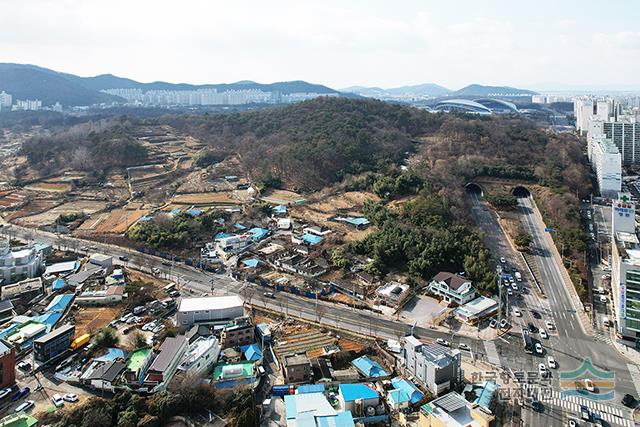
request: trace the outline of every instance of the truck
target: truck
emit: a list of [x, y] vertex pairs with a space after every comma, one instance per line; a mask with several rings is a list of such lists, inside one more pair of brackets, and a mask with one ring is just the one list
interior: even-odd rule
[[74, 339], [71, 344], [70, 347], [71, 350], [75, 350], [83, 346], [88, 343], [92, 335], [88, 334], [84, 334]]

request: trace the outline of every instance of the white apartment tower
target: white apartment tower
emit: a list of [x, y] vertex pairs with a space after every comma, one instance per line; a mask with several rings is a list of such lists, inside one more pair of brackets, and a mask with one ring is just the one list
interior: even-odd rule
[[621, 190], [622, 178], [622, 164], [620, 152], [616, 146], [608, 139], [603, 136], [598, 136], [591, 139], [589, 144], [592, 167], [596, 173], [600, 193], [602, 197], [612, 198], [618, 195]]

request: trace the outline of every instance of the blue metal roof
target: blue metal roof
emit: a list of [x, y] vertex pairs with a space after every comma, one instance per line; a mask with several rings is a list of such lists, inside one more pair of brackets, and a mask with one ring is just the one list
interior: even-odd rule
[[261, 359], [263, 355], [259, 345], [254, 343], [249, 345], [241, 346], [240, 349], [244, 355], [246, 359], [252, 361], [256, 361]]
[[273, 206], [272, 210], [274, 213], [281, 214], [286, 214], [287, 212], [287, 206], [283, 205], [279, 205], [274, 207]]
[[254, 240], [259, 241], [265, 238], [268, 234], [269, 230], [262, 228], [257, 227], [249, 230], [248, 233], [252, 235], [254, 239]]
[[222, 232], [220, 232], [215, 235], [214, 239], [217, 240], [223, 239], [227, 237], [231, 237], [233, 235], [228, 233]]
[[306, 384], [298, 386], [297, 390], [299, 394], [316, 393], [323, 393], [325, 390], [325, 385], [323, 384]]
[[60, 312], [64, 312], [75, 296], [72, 294], [63, 294], [61, 295], [57, 295], [50, 303], [45, 310], [47, 312], [53, 312], [57, 311]]
[[107, 348], [107, 353], [99, 357], [94, 359], [94, 360], [98, 361], [102, 361], [106, 362], [118, 359], [118, 358], [125, 359], [126, 359], [127, 353], [127, 352], [119, 348], [109, 348], [108, 350]]
[[63, 314], [62, 312], [47, 312], [41, 315], [33, 317], [33, 320], [43, 323], [47, 326], [47, 332], [50, 332], [61, 318]]
[[382, 377], [390, 375], [385, 371], [379, 363], [369, 358], [369, 357], [365, 355], [352, 361], [351, 364], [366, 377]]
[[245, 266], [253, 268], [257, 267], [260, 263], [260, 260], [256, 259], [245, 259], [247, 260], [243, 260], [242, 262]]
[[191, 209], [189, 209], [185, 212], [193, 216], [199, 216], [203, 214], [204, 213], [202, 210], [193, 208]]
[[409, 381], [398, 377], [391, 380], [392, 384], [402, 395], [400, 398], [404, 401], [409, 401], [412, 403], [416, 403], [423, 399], [424, 395], [414, 384]]
[[339, 387], [341, 394], [345, 402], [350, 402], [360, 398], [365, 399], [373, 399], [379, 397], [378, 393], [370, 387], [364, 384], [341, 384]]
[[499, 386], [493, 381], [488, 381], [484, 383], [484, 386], [479, 396], [475, 399], [474, 403], [476, 403], [483, 408], [488, 409]]
[[239, 223], [235, 223], [237, 224], [234, 224], [234, 228], [238, 229], [239, 230], [245, 230], [247, 227]]
[[63, 278], [58, 278], [52, 282], [52, 289], [55, 290], [60, 290], [64, 288], [66, 284]]
[[323, 237], [308, 233], [306, 233], [302, 235], [301, 239], [305, 242], [311, 245], [315, 245], [320, 243], [322, 240], [322, 238]]
[[366, 225], [370, 223], [370, 222], [367, 218], [363, 217], [353, 218], [354, 217], [349, 217], [345, 220], [349, 223], [353, 225], [359, 226], [360, 225]]
[[181, 208], [175, 208], [171, 210], [170, 209], [170, 214], [177, 215], [175, 214], [179, 214], [183, 211], [182, 210]]
[[335, 416], [319, 417], [317, 419], [317, 423], [318, 427], [355, 427], [354, 419], [350, 411], [338, 412]]

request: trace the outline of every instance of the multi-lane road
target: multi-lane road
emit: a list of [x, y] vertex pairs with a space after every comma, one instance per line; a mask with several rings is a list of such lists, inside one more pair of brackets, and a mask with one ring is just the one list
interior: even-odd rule
[[[587, 356], [598, 367], [616, 373], [617, 401], [593, 406], [608, 416], [610, 424], [628, 426], [629, 411], [619, 405], [619, 397], [626, 393], [638, 394], [625, 359], [605, 342], [597, 341], [583, 331], [575, 301], [568, 290], [556, 258], [552, 253], [552, 241], [545, 233], [545, 228], [531, 199], [522, 197], [518, 202], [523, 225], [532, 236], [534, 251], [546, 298], [527, 285], [528, 292], [521, 298], [511, 297], [508, 303], [521, 309], [523, 317], [510, 319], [514, 324], [513, 332], [491, 342], [464, 337], [453, 337], [449, 334], [426, 328], [417, 327], [365, 310], [358, 310], [345, 306], [279, 292], [275, 298], [264, 297], [262, 288], [253, 284], [239, 282], [227, 275], [209, 273], [181, 264], [167, 265], [165, 260], [129, 249], [107, 244], [86, 241], [36, 230], [12, 226], [2, 231], [17, 238], [39, 241], [81, 252], [79, 248], [87, 246], [115, 257], [126, 256], [129, 267], [149, 272], [154, 268], [161, 270], [161, 274], [177, 282], [183, 294], [200, 295], [205, 293], [216, 294], [240, 294], [250, 305], [261, 307], [291, 316], [317, 322], [353, 333], [381, 338], [399, 338], [412, 331], [423, 339], [445, 338], [455, 345], [464, 341], [472, 350], [464, 353], [466, 357], [480, 357], [495, 364], [497, 369], [512, 372], [528, 371], [535, 372], [539, 363], [546, 362], [546, 355], [553, 355], [558, 362], [560, 371], [576, 369]], [[472, 195], [470, 201], [475, 219], [488, 236], [489, 245], [496, 255], [515, 260], [517, 256], [509, 244], [494, 215], [478, 195]], [[546, 404], [544, 413], [532, 412], [525, 403], [522, 414], [523, 419], [529, 425], [557, 425], [565, 422], [567, 416], [575, 415], [576, 403], [562, 401], [558, 395]], [[547, 340], [537, 337], [547, 351], [544, 357], [537, 357], [523, 352], [519, 329], [531, 322], [542, 328], [546, 319], [553, 321], [557, 327]], [[557, 371], [552, 371], [553, 393], [559, 393]], [[533, 317], [534, 311], [540, 313], [541, 319]]]

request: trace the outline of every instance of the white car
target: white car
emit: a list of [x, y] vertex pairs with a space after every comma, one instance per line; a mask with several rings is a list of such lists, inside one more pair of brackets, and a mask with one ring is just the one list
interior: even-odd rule
[[34, 405], [35, 402], [32, 400], [28, 400], [24, 402], [17, 407], [16, 407], [14, 411], [17, 413], [31, 409]]
[[51, 399], [54, 405], [59, 408], [60, 407], [64, 406], [64, 402], [63, 397], [59, 394], [54, 394]]
[[512, 290], [514, 291], [518, 291], [518, 287], [516, 283], [512, 283], [511, 286]]
[[68, 393], [63, 396], [63, 400], [67, 402], [76, 402], [78, 401], [78, 397], [76, 394], [72, 393]]
[[522, 313], [518, 308], [514, 308], [513, 310], [513, 314], [517, 317], [522, 317]]
[[553, 357], [551, 356], [549, 356], [548, 359], [548, 365], [550, 369], [557, 369], [557, 363]]
[[437, 338], [436, 341], [436, 343], [441, 345], [444, 346], [449, 347], [450, 345], [451, 344], [447, 341], [441, 338]]
[[545, 377], [547, 375], [547, 371], [546, 366], [542, 363], [541, 362], [538, 366], [539, 374], [541, 377]]
[[513, 296], [513, 292], [511, 288], [508, 289], [508, 294], [509, 296]]
[[506, 259], [504, 257], [500, 257], [500, 262], [504, 264], [505, 262], [506, 264]]
[[507, 327], [508, 325], [508, 323], [506, 319], [503, 319], [501, 320], [499, 325], [501, 329], [503, 329]]
[[536, 353], [541, 354], [543, 354], [544, 351], [542, 346], [538, 341], [535, 345], [535, 349]]
[[555, 325], [549, 320], [546, 320], [545, 322], [545, 326], [546, 324], [548, 330], [550, 330], [550, 331], [555, 329]]
[[593, 382], [590, 379], [586, 378], [588, 379], [584, 379], [584, 385], [586, 390], [590, 392], [595, 392], [595, 386]]
[[12, 390], [10, 387], [8, 388], [6, 388], [0, 391], [0, 399], [3, 399], [11, 394]]
[[539, 333], [540, 333], [541, 338], [546, 339], [550, 338], [549, 337], [547, 333], [544, 329], [540, 329]]
[[464, 343], [460, 343], [459, 345], [459, 349], [463, 350], [470, 351], [470, 347], [466, 344]]

